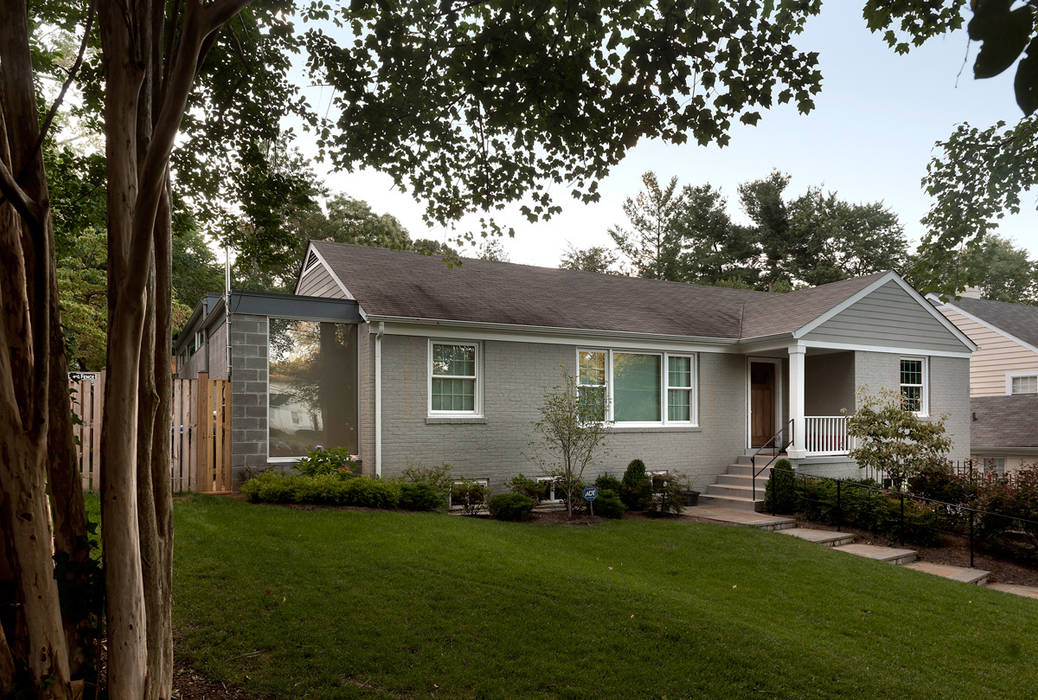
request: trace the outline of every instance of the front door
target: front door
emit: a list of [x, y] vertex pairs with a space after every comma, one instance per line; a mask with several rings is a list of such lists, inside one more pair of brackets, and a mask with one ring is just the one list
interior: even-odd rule
[[769, 362], [750, 362], [750, 369], [751, 388], [750, 392], [751, 412], [751, 447], [762, 447], [769, 443], [775, 432], [776, 365]]

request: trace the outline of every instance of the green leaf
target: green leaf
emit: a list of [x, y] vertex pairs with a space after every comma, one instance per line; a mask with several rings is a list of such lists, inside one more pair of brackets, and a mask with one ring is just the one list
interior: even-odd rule
[[1017, 104], [1026, 115], [1031, 115], [1038, 107], [1038, 38], [1034, 38], [1027, 49], [1027, 54], [1019, 63], [1014, 82], [1014, 87]]
[[974, 63], [974, 76], [978, 79], [990, 78], [1000, 74], [1012, 65], [1023, 51], [1034, 28], [1032, 10], [1028, 7], [1021, 7], [1010, 12], [1008, 8], [1010, 3], [1002, 0], [980, 4], [974, 17], [969, 24], [969, 33], [971, 38], [983, 42]]

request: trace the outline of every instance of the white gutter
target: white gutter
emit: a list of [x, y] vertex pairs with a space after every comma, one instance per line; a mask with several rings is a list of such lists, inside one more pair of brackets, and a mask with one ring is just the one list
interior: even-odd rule
[[382, 384], [381, 380], [382, 368], [382, 338], [384, 334], [384, 322], [379, 322], [375, 334], [374, 367], [374, 396], [375, 444], [374, 448], [375, 476], [381, 478], [382, 468]]

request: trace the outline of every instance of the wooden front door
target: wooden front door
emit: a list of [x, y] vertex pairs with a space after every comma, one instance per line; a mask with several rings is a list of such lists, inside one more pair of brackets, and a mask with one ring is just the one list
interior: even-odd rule
[[750, 393], [751, 407], [751, 447], [757, 447], [765, 446], [771, 439], [775, 432], [776, 365], [766, 362], [750, 362], [750, 369], [751, 389]]

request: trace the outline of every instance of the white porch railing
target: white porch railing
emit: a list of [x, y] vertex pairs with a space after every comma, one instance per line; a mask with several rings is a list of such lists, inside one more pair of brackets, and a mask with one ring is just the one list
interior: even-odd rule
[[852, 438], [848, 436], [847, 425], [848, 416], [808, 416], [804, 417], [805, 445], [805, 453], [812, 456], [842, 455], [848, 453], [852, 446]]

